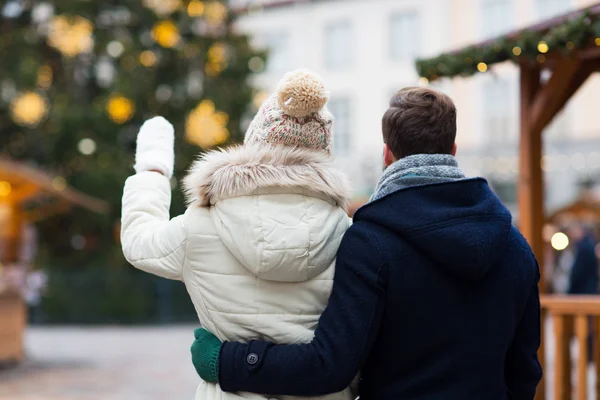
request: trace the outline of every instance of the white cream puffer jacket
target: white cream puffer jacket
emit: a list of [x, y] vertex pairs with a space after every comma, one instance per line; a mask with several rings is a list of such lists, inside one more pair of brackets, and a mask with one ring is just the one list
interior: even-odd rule
[[[166, 278], [184, 281], [202, 325], [222, 340], [246, 342], [253, 339], [265, 340], [283, 344], [309, 342], [330, 296], [337, 249], [350, 221], [344, 210], [348, 200], [349, 186], [344, 175], [333, 168], [327, 155], [304, 149], [279, 147], [275, 148], [235, 147], [227, 150], [210, 152], [196, 162], [184, 183], [190, 205], [185, 214], [169, 220], [171, 188], [168, 178], [156, 172], [141, 172], [129, 178], [125, 184], [122, 208], [122, 247], [127, 260], [137, 268]], [[196, 394], [196, 400], [245, 399], [290, 399], [294, 397], [268, 397], [247, 393], [224, 393], [218, 385], [201, 382]], [[320, 398], [331, 400], [348, 400], [352, 398], [348, 390]]]

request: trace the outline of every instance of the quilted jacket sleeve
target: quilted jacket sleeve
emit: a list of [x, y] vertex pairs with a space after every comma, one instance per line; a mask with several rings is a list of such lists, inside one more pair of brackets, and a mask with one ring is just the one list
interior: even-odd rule
[[121, 238], [122, 248], [126, 259], [138, 269], [169, 279], [182, 280], [182, 270], [185, 260], [185, 250], [187, 239], [188, 215], [184, 214], [169, 220], [169, 210], [171, 199], [171, 189], [169, 179], [159, 173], [149, 171], [139, 173], [128, 178], [125, 184], [122, 202], [122, 217]]

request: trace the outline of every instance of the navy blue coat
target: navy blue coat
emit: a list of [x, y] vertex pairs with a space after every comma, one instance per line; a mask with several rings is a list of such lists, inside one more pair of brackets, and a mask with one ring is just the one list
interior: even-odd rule
[[571, 272], [568, 294], [579, 294], [590, 295], [598, 293], [598, 281], [599, 279], [598, 262], [595, 251], [596, 243], [592, 236], [588, 234], [581, 239], [576, 245], [575, 257]]
[[511, 216], [482, 178], [456, 182], [414, 187], [398, 191], [369, 204], [359, 210], [339, 249], [332, 295], [311, 344], [277, 345], [260, 341], [223, 344], [219, 361], [219, 383], [225, 391], [246, 391], [275, 395], [313, 396], [335, 392], [347, 387], [361, 370], [360, 400], [476, 400], [533, 399], [541, 374], [537, 353], [540, 341], [539, 268], [530, 248], [520, 233], [511, 224]]

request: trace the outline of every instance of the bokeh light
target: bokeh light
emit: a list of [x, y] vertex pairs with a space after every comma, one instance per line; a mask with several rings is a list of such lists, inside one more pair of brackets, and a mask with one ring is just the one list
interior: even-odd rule
[[562, 232], [558, 232], [553, 235], [551, 239], [551, 243], [552, 247], [556, 250], [561, 251], [567, 248], [569, 244], [569, 239], [567, 235]]
[[132, 100], [123, 96], [119, 94], [113, 94], [109, 99], [106, 105], [106, 111], [110, 119], [114, 122], [118, 124], [122, 124], [130, 120], [133, 116], [135, 112], [135, 106]]

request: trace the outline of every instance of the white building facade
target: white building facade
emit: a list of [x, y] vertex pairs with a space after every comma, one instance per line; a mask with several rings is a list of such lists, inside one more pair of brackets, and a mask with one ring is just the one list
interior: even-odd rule
[[[296, 68], [306, 67], [322, 75], [331, 94], [328, 107], [334, 116], [334, 151], [337, 162], [352, 179], [357, 197], [369, 196], [382, 169], [381, 118], [393, 93], [402, 87], [429, 84], [419, 79], [414, 66], [416, 58], [432, 56], [504, 33], [562, 13], [592, 4], [595, 0], [261, 0], [230, 0], [231, 7], [241, 12], [235, 27], [252, 36], [255, 45], [269, 50], [269, 59], [263, 71], [257, 76], [255, 84], [267, 93], [274, 90], [283, 73]], [[516, 202], [517, 157], [519, 109], [518, 70], [509, 62], [467, 79], [446, 80], [430, 84], [454, 97], [458, 110], [458, 131], [459, 161], [468, 174], [487, 177], [503, 200], [511, 206]], [[573, 200], [577, 196], [580, 182], [600, 174], [600, 121], [595, 115], [600, 93], [600, 79], [592, 77], [545, 133], [546, 150], [543, 162], [547, 177], [548, 207], [552, 209]]]

